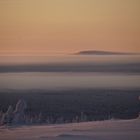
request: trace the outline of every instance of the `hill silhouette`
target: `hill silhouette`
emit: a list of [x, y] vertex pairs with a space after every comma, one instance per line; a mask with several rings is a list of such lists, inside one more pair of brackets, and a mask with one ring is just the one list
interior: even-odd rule
[[107, 51], [93, 50], [84, 50], [86, 51], [81, 51], [75, 54], [80, 55], [139, 55], [139, 53], [133, 53], [123, 52], [119, 52]]

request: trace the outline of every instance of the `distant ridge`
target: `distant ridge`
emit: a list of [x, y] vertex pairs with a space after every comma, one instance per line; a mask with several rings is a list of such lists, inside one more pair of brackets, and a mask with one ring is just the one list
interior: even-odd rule
[[86, 51], [81, 51], [77, 53], [74, 54], [79, 55], [139, 55], [140, 53], [133, 53], [121, 52], [117, 52], [107, 51], [93, 50], [84, 50]]

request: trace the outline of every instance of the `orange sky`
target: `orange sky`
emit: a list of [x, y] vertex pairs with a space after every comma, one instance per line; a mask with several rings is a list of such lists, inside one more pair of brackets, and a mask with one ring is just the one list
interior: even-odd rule
[[140, 0], [0, 0], [0, 55], [22, 55], [20, 54], [29, 55], [36, 55], [52, 53], [72, 53], [81, 50], [102, 50], [121, 51], [125, 51], [140, 52]]

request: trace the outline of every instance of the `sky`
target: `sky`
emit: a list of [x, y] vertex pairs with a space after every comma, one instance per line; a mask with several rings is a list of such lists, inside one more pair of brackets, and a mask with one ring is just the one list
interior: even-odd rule
[[0, 55], [41, 55], [52, 54], [50, 53], [59, 54], [64, 53], [66, 54], [76, 52], [83, 50], [109, 50], [113, 51], [134, 52], [140, 52], [140, 0], [0, 0]]

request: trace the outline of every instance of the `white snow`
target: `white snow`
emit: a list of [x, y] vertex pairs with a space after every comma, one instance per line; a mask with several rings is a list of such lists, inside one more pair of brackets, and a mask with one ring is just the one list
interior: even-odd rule
[[140, 119], [135, 119], [133, 120], [116, 120], [102, 121], [90, 122], [76, 123], [68, 124], [50, 125], [30, 126], [14, 127], [0, 128], [0, 140], [140, 140]]

